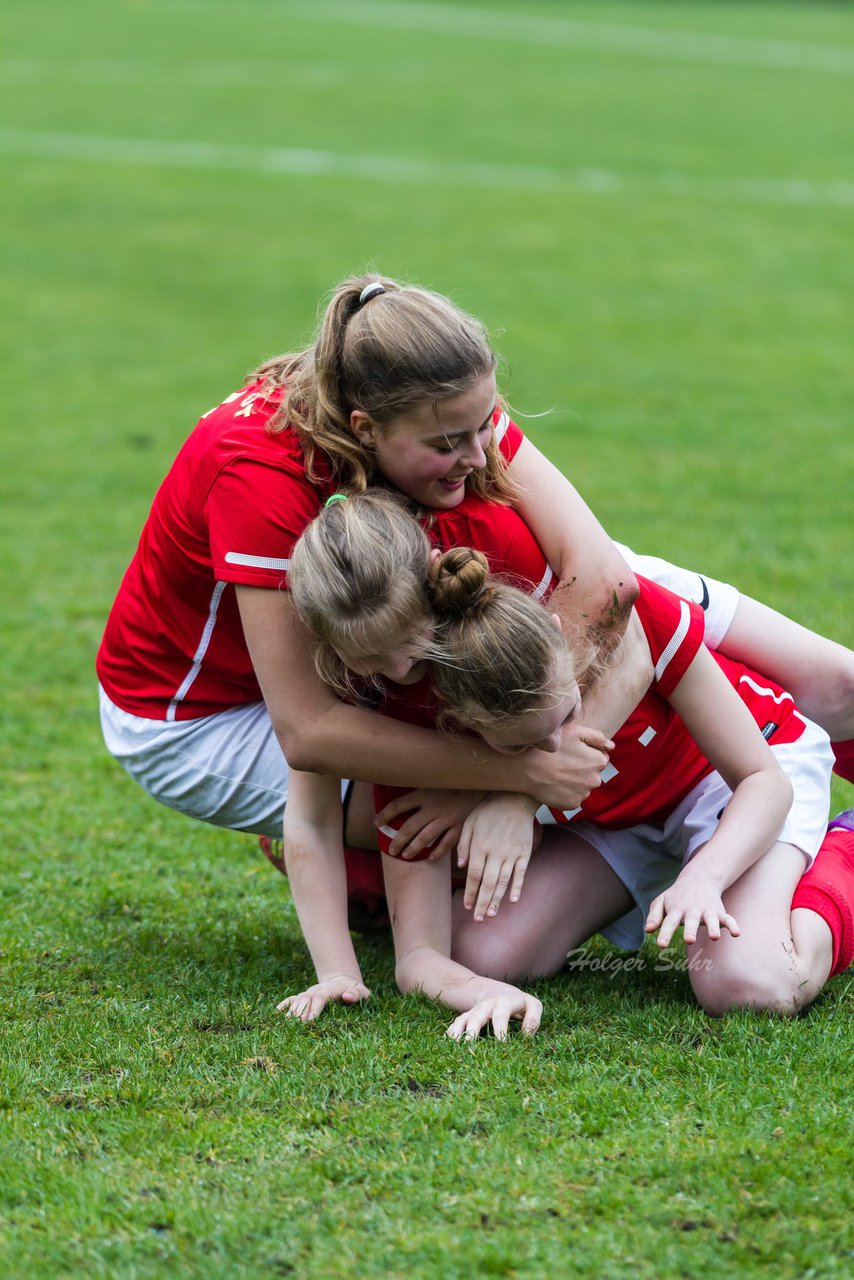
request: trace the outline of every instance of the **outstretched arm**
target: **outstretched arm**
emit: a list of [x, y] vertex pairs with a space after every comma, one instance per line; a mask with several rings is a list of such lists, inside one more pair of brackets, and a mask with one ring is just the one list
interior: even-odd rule
[[318, 982], [304, 991], [286, 998], [277, 1006], [279, 1011], [303, 1021], [311, 1021], [319, 1015], [328, 1002], [340, 999], [345, 1003], [354, 1003], [368, 998], [370, 993], [363, 981], [348, 926], [346, 875], [344, 864], [340, 783], [334, 778], [295, 772], [291, 773], [284, 822], [284, 850], [288, 876], [302, 931], [316, 969]]
[[667, 946], [678, 924], [683, 923], [686, 943], [695, 942], [699, 925], [705, 924], [712, 938], [719, 937], [722, 926], [737, 935], [738, 924], [725, 910], [721, 895], [775, 843], [792, 802], [792, 788], [750, 713], [709, 652], [702, 646], [669, 700], [702, 751], [734, 792], [712, 837], [681, 871], [672, 887], [653, 901], [646, 926], [648, 932], [658, 932], [658, 946]]
[[473, 1038], [490, 1023], [497, 1038], [505, 1038], [511, 1019], [521, 1020], [523, 1033], [531, 1034], [538, 1029], [542, 1013], [541, 1003], [534, 997], [509, 984], [482, 977], [451, 959], [451, 884], [448, 855], [434, 862], [405, 863], [393, 858], [384, 858], [384, 875], [394, 933], [397, 983], [402, 992], [420, 991], [459, 1013], [446, 1032], [452, 1039]]

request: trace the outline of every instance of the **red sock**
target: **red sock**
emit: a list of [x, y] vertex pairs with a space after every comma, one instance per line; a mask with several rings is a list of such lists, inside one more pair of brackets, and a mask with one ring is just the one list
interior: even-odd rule
[[831, 744], [836, 760], [833, 771], [839, 776], [849, 782], [854, 784], [854, 739], [841, 742], [835, 742]]
[[804, 908], [814, 911], [828, 924], [832, 934], [833, 958], [830, 976], [841, 973], [849, 966], [854, 958], [854, 831], [841, 828], [832, 828], [825, 838], [812, 867], [800, 880], [793, 897], [792, 908]]

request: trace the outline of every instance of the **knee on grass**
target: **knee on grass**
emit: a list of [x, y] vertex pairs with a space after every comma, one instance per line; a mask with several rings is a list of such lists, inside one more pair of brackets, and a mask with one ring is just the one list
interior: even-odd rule
[[710, 971], [699, 975], [692, 975], [692, 985], [695, 996], [705, 1012], [713, 1017], [719, 1017], [733, 1010], [746, 1009], [756, 1013], [768, 1013], [785, 1017], [796, 1016], [813, 1001], [817, 993], [813, 983], [804, 981], [796, 975], [781, 969], [764, 971], [758, 966], [752, 973], [746, 968], [732, 969], [724, 965], [715, 965]]

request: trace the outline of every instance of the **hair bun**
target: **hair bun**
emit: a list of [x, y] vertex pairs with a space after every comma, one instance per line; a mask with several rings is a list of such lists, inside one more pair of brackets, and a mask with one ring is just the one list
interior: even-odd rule
[[437, 617], [473, 615], [488, 602], [495, 590], [490, 584], [490, 571], [488, 561], [482, 553], [471, 548], [457, 547], [443, 553], [431, 567], [428, 590], [432, 607]]

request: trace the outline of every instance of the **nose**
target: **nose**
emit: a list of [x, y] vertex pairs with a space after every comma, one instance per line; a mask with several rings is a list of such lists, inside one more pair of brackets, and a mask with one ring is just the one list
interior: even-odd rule
[[394, 681], [398, 681], [406, 677], [411, 670], [414, 664], [412, 658], [400, 657], [391, 657], [388, 662], [386, 668], [383, 673], [386, 677]]
[[486, 455], [477, 436], [476, 436], [458, 449], [458, 459], [474, 470], [484, 469], [486, 465]]
[[560, 749], [562, 738], [561, 730], [557, 729], [551, 734], [536, 744], [538, 749], [552, 753], [556, 752]]

